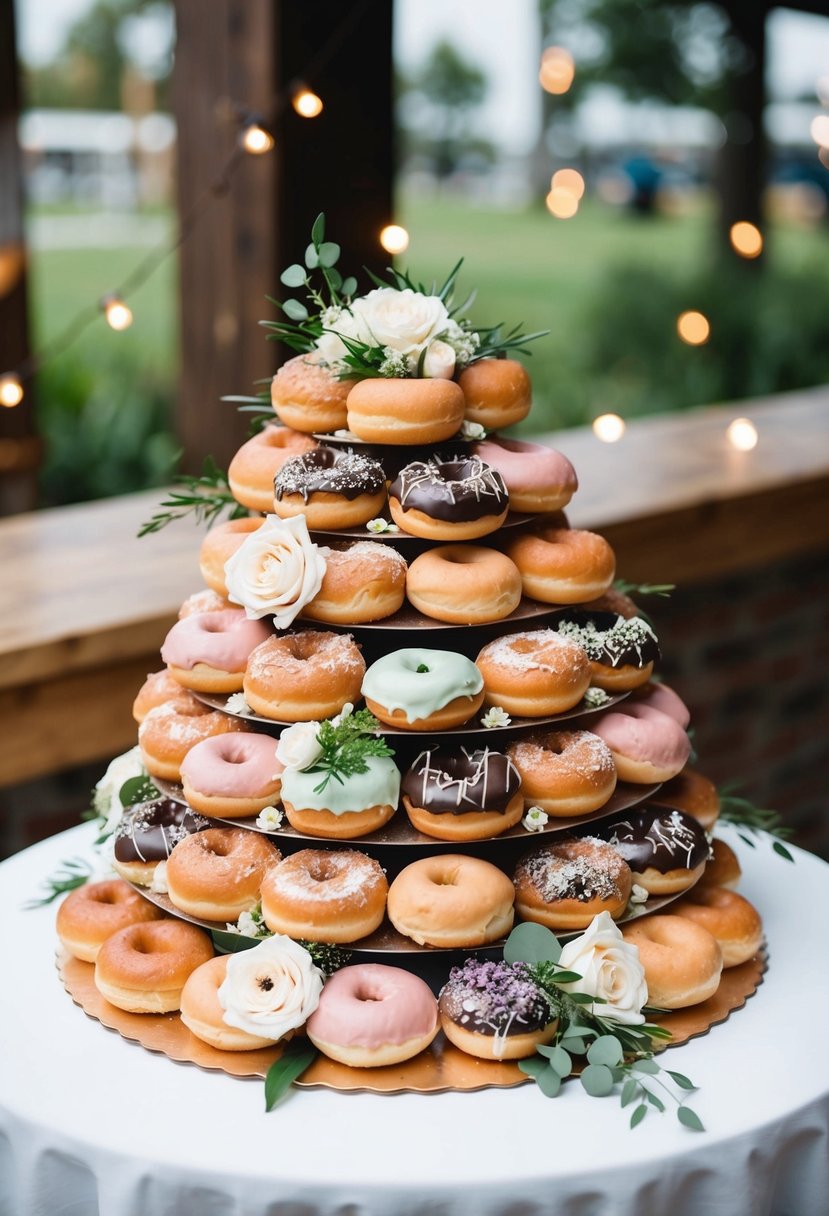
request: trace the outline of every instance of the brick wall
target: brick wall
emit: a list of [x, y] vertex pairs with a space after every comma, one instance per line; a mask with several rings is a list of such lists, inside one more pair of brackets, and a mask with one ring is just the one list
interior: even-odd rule
[[[829, 553], [704, 585], [677, 589], [671, 598], [645, 600], [664, 650], [661, 672], [690, 705], [700, 769], [717, 782], [743, 779], [742, 793], [761, 806], [778, 809], [796, 831], [795, 841], [829, 859], [829, 816], [826, 812], [829, 754], [829, 557]], [[104, 763], [0, 792], [0, 857], [76, 823], [81, 811], [89, 805], [89, 791], [104, 770]]]

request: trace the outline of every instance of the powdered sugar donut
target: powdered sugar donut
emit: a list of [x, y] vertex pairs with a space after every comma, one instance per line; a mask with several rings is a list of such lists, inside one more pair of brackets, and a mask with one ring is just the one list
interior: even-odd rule
[[270, 638], [251, 653], [244, 678], [244, 697], [255, 712], [275, 721], [319, 721], [339, 713], [347, 702], [358, 702], [365, 665], [359, 650], [350, 635], [307, 630]]
[[472, 452], [501, 474], [508, 489], [512, 510], [530, 513], [550, 513], [563, 509], [569, 502], [578, 487], [577, 476], [572, 464], [562, 453], [543, 445], [497, 436], [474, 444]]
[[167, 663], [170, 673], [184, 686], [201, 692], [220, 693], [241, 691], [248, 659], [254, 649], [273, 635], [270, 624], [261, 620], [250, 620], [243, 609], [232, 609], [227, 611], [194, 614], [178, 621], [169, 632], [161, 648], [161, 657]]
[[511, 714], [534, 718], [565, 712], [580, 702], [590, 682], [590, 664], [583, 649], [552, 629], [511, 633], [487, 644], [478, 655], [476, 663], [484, 679], [486, 705], [501, 707]]
[[144, 764], [150, 775], [173, 781], [180, 780], [180, 767], [188, 751], [203, 739], [227, 732], [249, 730], [248, 724], [208, 707], [192, 697], [188, 703], [176, 701], [165, 703], [150, 710], [139, 727], [138, 740]]
[[181, 766], [181, 773], [184, 796], [191, 807], [207, 815], [241, 818], [254, 816], [266, 807], [274, 805], [280, 797], [282, 764], [276, 757], [276, 742], [271, 736], [252, 733], [218, 735], [203, 741], [189, 751]]
[[369, 541], [359, 541], [350, 544], [336, 543], [321, 550], [325, 563], [325, 571], [319, 593], [303, 608], [303, 617], [313, 620], [333, 624], [355, 625], [385, 618], [400, 609], [405, 597], [407, 565], [401, 554], [390, 545]]
[[554, 731], [533, 736], [511, 744], [506, 751], [521, 775], [525, 808], [537, 806], [553, 816], [576, 816], [590, 813], [605, 805], [616, 788], [616, 768], [609, 748], [599, 737], [587, 731]]
[[542, 924], [555, 931], [566, 931], [586, 928], [597, 914], [606, 911], [617, 920], [625, 910], [632, 883], [630, 868], [620, 855], [607, 844], [595, 839], [585, 838], [567, 840], [545, 846], [521, 858], [515, 871], [516, 909], [523, 919]]
[[336, 943], [351, 943], [372, 933], [383, 921], [389, 884], [377, 860], [355, 850], [318, 850], [306, 849], [293, 854], [271, 870], [262, 883], [261, 895], [263, 919], [272, 932], [286, 934], [294, 939]]

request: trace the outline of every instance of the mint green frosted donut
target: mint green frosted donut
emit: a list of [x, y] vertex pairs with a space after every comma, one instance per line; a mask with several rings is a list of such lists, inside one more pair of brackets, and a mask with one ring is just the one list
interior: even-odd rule
[[450, 651], [413, 648], [405, 648], [384, 656], [371, 665], [366, 672], [362, 686], [362, 693], [384, 707], [391, 713], [400, 710], [408, 722], [424, 719], [458, 697], [465, 696], [471, 698], [479, 694], [483, 687], [483, 679], [476, 665], [468, 658]]
[[326, 774], [315, 770], [301, 771], [286, 768], [282, 775], [281, 797], [295, 808], [320, 811], [327, 810], [336, 815], [359, 812], [375, 806], [398, 805], [401, 774], [391, 757], [365, 757], [366, 772], [348, 775], [339, 780], [331, 777], [321, 794], [314, 790], [323, 780]]

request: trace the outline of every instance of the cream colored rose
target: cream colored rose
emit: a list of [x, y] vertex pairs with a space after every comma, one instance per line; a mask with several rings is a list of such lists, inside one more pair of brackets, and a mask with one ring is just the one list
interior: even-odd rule
[[351, 311], [371, 337], [363, 339], [379, 347], [388, 347], [405, 355], [417, 355], [444, 330], [449, 320], [448, 312], [443, 302], [437, 296], [427, 296], [409, 289], [399, 290], [390, 287], [376, 289], [352, 302]]
[[423, 377], [428, 378], [434, 378], [451, 379], [455, 370], [456, 359], [455, 352], [449, 344], [439, 339], [432, 341], [427, 349], [423, 366]]
[[316, 349], [319, 353], [319, 357], [327, 364], [336, 365], [344, 358], [348, 351], [340, 335], [349, 338], [371, 343], [371, 337], [360, 319], [346, 309], [328, 309], [321, 317], [324, 331], [316, 341]]
[[245, 607], [248, 618], [256, 619], [272, 614], [277, 628], [287, 629], [305, 605], [318, 594], [326, 568], [326, 563], [317, 546], [311, 542], [304, 516], [282, 519], [275, 515], [269, 515], [262, 526], [248, 536], [241, 546], [227, 561], [224, 568], [229, 600]]
[[103, 831], [107, 833], [114, 831], [123, 816], [124, 810], [120, 798], [120, 790], [128, 779], [146, 775], [140, 748], [137, 746], [112, 760], [105, 773], [95, 786], [93, 797], [94, 810], [106, 819]]
[[287, 769], [304, 770], [311, 767], [322, 753], [317, 736], [321, 725], [317, 720], [297, 723], [285, 729], [280, 736], [276, 749], [276, 759]]
[[225, 1023], [257, 1036], [277, 1040], [303, 1024], [318, 1005], [323, 983], [323, 974], [314, 964], [309, 952], [285, 935], [275, 935], [264, 940], [258, 946], [231, 955], [228, 961], [226, 977], [217, 993]]
[[604, 998], [606, 1002], [584, 1007], [591, 1013], [607, 1020], [629, 1025], [642, 1024], [646, 1020], [640, 1011], [647, 1002], [648, 994], [644, 970], [640, 961], [637, 947], [625, 940], [609, 913], [605, 911], [595, 917], [583, 935], [564, 944], [559, 961], [560, 968], [576, 972], [582, 976], [581, 980], [561, 987], [566, 990]]

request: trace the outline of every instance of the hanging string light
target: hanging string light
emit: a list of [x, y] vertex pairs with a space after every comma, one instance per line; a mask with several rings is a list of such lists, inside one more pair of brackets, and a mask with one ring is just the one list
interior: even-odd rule
[[402, 226], [395, 224], [389, 224], [382, 228], [379, 235], [380, 244], [388, 253], [394, 255], [402, 253], [408, 248], [410, 240], [408, 231]]
[[258, 116], [250, 116], [242, 128], [240, 135], [240, 145], [248, 154], [257, 156], [265, 154], [272, 150], [275, 145], [275, 140]]
[[312, 119], [318, 117], [324, 107], [323, 101], [316, 93], [304, 86], [299, 86], [294, 92], [291, 99], [292, 106], [296, 113], [305, 119]]
[[747, 259], [754, 259], [761, 254], [763, 247], [763, 237], [758, 227], [747, 221], [739, 221], [731, 226], [729, 233], [729, 239], [733, 249], [740, 256]]
[[706, 343], [710, 335], [710, 322], [704, 314], [695, 310], [689, 310], [680, 314], [676, 321], [678, 335], [682, 341], [689, 345], [698, 346]]
[[113, 293], [103, 297], [101, 301], [101, 307], [108, 325], [115, 331], [122, 331], [130, 327], [133, 322], [133, 312], [129, 307], [118, 295]]
[[6, 373], [0, 377], [0, 407], [12, 408], [20, 404], [24, 395], [23, 385], [19, 377], [13, 373]]
[[625, 433], [626, 425], [622, 417], [614, 413], [606, 413], [596, 417], [592, 424], [593, 434], [601, 441], [607, 443], [614, 443], [620, 440]]
[[739, 451], [749, 451], [754, 449], [757, 445], [759, 437], [757, 429], [751, 420], [747, 418], [738, 418], [730, 423], [726, 431], [727, 440], [732, 447]]

